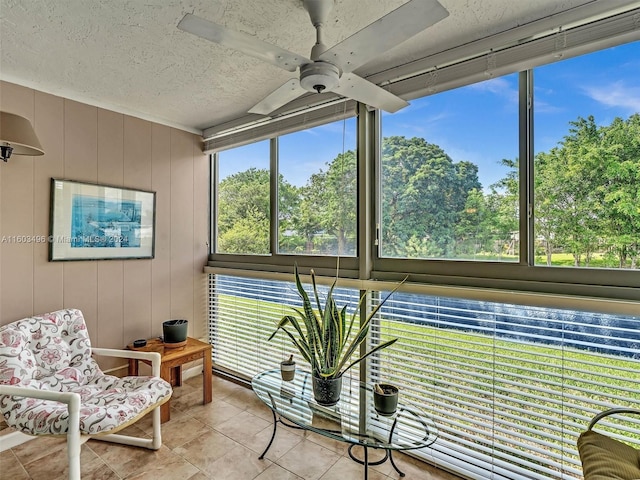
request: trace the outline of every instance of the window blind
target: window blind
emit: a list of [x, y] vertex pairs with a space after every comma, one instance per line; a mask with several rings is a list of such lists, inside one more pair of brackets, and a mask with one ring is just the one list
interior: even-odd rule
[[[580, 462], [575, 448], [576, 440], [594, 414], [612, 406], [638, 406], [640, 398], [640, 316], [613, 315], [412, 294], [397, 293], [382, 307], [381, 318], [372, 331], [373, 338], [399, 338], [393, 346], [382, 351], [370, 368], [370, 382], [382, 381], [399, 385], [404, 399], [419, 405], [434, 416], [440, 431], [440, 439], [429, 449], [420, 453], [423, 457], [471, 478], [540, 479], [581, 478]], [[611, 428], [610, 434], [640, 446], [640, 420]]]
[[[439, 438], [431, 447], [414, 453], [427, 461], [471, 478], [516, 479], [581, 479], [581, 470], [575, 446], [578, 434], [585, 429], [593, 415], [611, 406], [638, 406], [640, 398], [640, 316], [590, 312], [400, 292], [396, 292], [385, 304], [370, 333], [372, 342], [394, 338], [400, 340], [370, 360], [367, 381], [393, 383], [399, 386], [401, 401], [418, 407], [432, 418], [439, 430]], [[267, 341], [277, 321], [294, 306], [300, 306], [294, 283], [210, 273], [209, 333], [213, 344], [214, 366], [247, 379], [268, 368], [277, 368], [280, 361], [293, 352], [289, 339], [283, 336]], [[640, 446], [640, 420], [618, 423], [604, 423], [603, 428], [612, 436]], [[336, 294], [339, 304], [357, 305], [359, 290], [342, 287]], [[372, 291], [372, 304], [387, 293]], [[300, 358], [297, 354], [298, 367], [305, 368]]]
[[[298, 367], [310, 371], [310, 366], [304, 361], [287, 336], [280, 332], [269, 342], [269, 337], [282, 317], [294, 313], [291, 307], [302, 307], [301, 301], [294, 282], [263, 280], [213, 274], [208, 276], [210, 284], [209, 299], [209, 341], [214, 345], [213, 358], [214, 367], [248, 380], [261, 371], [279, 367], [280, 362], [293, 354]], [[333, 294], [338, 304], [356, 306], [359, 300], [358, 291], [353, 289], [336, 288]], [[319, 285], [318, 289], [323, 300], [329, 287]], [[311, 289], [306, 290], [311, 295]]]

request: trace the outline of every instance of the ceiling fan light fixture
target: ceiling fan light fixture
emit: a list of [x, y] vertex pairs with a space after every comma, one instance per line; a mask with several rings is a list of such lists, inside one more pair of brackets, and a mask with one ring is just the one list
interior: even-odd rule
[[262, 41], [251, 35], [222, 26], [191, 14], [186, 14], [178, 25], [179, 29], [261, 60], [292, 73], [299, 70], [299, 78], [291, 78], [248, 111], [253, 114], [268, 115], [308, 92], [315, 93], [331, 92], [381, 110], [392, 113], [410, 104], [387, 90], [353, 72], [378, 57], [382, 53], [409, 39], [447, 17], [450, 13], [436, 0], [407, 0], [399, 7], [329, 48], [323, 41], [323, 26], [327, 24], [335, 0], [295, 0], [303, 5], [316, 31], [316, 42], [312, 48], [310, 59]]
[[307, 91], [314, 93], [330, 92], [339, 85], [340, 72], [338, 68], [330, 63], [320, 61], [304, 65], [300, 69], [300, 85]]

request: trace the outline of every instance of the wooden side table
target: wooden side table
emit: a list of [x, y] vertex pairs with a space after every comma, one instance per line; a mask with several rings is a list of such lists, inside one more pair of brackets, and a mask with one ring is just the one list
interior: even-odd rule
[[[180, 386], [182, 382], [182, 364], [203, 358], [203, 404], [210, 403], [212, 399], [212, 366], [211, 345], [188, 336], [186, 345], [178, 348], [167, 348], [163, 342], [158, 338], [147, 340], [147, 346], [135, 348], [132, 343], [126, 346], [131, 350], [161, 353], [161, 378], [171, 383], [172, 386]], [[170, 420], [170, 400], [161, 406], [161, 423]], [[139, 359], [129, 359], [128, 370], [128, 375], [138, 375]], [[142, 361], [148, 364], [150, 362]]]

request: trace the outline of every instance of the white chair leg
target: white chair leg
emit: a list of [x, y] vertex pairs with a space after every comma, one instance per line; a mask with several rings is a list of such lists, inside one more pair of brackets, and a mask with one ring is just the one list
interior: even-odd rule
[[68, 479], [71, 480], [81, 480], [81, 466], [80, 462], [81, 444], [82, 444], [79, 433], [78, 431], [77, 435], [67, 434], [67, 450], [69, 470]]
[[151, 412], [152, 418], [152, 426], [153, 430], [151, 438], [140, 438], [117, 433], [115, 434], [104, 434], [93, 436], [90, 438], [100, 441], [116, 443], [133, 446], [141, 447], [154, 450], [160, 449], [162, 445], [161, 432], [161, 423], [160, 406], [158, 406]]
[[153, 428], [152, 447], [150, 447], [154, 450], [158, 450], [162, 444], [161, 433], [161, 413], [159, 405], [152, 412], [152, 424]]
[[0, 394], [7, 395], [23, 396], [29, 398], [52, 400], [66, 404], [68, 413], [67, 447], [68, 467], [69, 469], [68, 480], [81, 480], [80, 456], [81, 446], [87, 438], [82, 438], [79, 427], [80, 394], [70, 392], [59, 392], [16, 386], [4, 385], [0, 385]]
[[72, 394], [75, 395], [70, 398], [68, 410], [69, 412], [69, 424], [67, 436], [67, 444], [68, 466], [69, 470], [68, 477], [69, 480], [81, 480], [80, 454], [82, 442], [79, 427], [79, 407], [80, 399], [78, 394]]

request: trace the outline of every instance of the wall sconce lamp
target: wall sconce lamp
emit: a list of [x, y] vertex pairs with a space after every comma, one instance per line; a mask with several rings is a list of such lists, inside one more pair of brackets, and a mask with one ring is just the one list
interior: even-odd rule
[[10, 113], [4, 112], [0, 112], [0, 158], [6, 163], [12, 154], [21, 155], [39, 156], [45, 154], [32, 126], [28, 120], [20, 116]]

